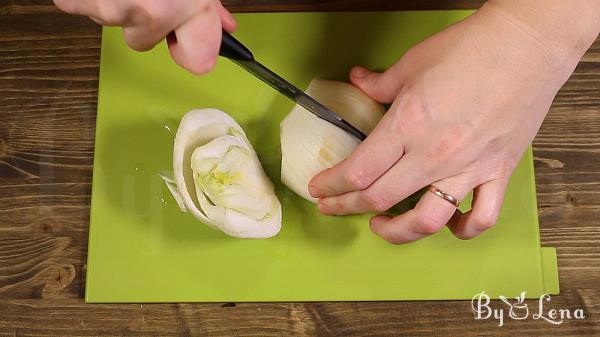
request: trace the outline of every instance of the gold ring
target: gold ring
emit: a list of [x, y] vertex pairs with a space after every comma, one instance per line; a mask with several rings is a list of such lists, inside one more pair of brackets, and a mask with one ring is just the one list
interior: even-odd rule
[[459, 207], [460, 202], [455, 198], [451, 195], [447, 193], [442, 191], [436, 187], [432, 185], [429, 185], [428, 190], [441, 198], [449, 202], [457, 208]]

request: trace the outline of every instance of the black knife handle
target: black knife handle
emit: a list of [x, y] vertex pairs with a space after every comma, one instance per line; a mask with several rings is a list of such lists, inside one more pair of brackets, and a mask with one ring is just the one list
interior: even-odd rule
[[240, 42], [227, 32], [223, 31], [221, 44], [220, 48], [219, 55], [233, 60], [248, 61], [252, 61], [254, 58], [252, 52]]

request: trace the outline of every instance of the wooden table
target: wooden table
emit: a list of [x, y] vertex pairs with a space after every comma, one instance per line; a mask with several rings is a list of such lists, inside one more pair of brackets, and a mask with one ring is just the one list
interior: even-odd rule
[[[441, 335], [457, 336], [494, 335], [600, 335], [600, 40], [588, 51], [572, 77], [559, 93], [534, 143], [535, 161], [542, 244], [557, 247], [562, 294], [551, 299], [550, 308], [584, 308], [587, 319], [552, 325], [542, 320], [508, 321], [500, 328], [494, 320], [474, 320], [469, 301], [322, 303], [155, 304], [85, 304], [83, 300], [90, 201], [100, 44], [100, 29], [88, 19], [61, 14], [49, 1], [0, 0], [0, 336], [174, 335], [187, 336], [199, 334], [273, 336], [302, 335], [377, 336], [407, 334], [418, 336]], [[255, 1], [231, 0], [224, 3], [235, 11], [270, 10], [398, 9], [478, 8], [482, 1], [390, 1], [376, 0], [303, 1], [259, 0]], [[537, 307], [536, 300], [528, 304]]]

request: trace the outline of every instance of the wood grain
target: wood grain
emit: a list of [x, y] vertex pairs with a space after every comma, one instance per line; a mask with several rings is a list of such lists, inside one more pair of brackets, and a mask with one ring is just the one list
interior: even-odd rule
[[[585, 308], [587, 319], [555, 326], [539, 320], [511, 321], [501, 328], [493, 321], [473, 320], [469, 303], [458, 301], [420, 302], [186, 304], [159, 304], [89, 305], [83, 303], [97, 94], [97, 80], [100, 46], [100, 29], [89, 20], [62, 14], [48, 1], [28, 0], [0, 0], [0, 336], [131, 336], [166, 335], [355, 336], [433, 335], [464, 336], [550, 336], [599, 336], [600, 329], [600, 41], [596, 41], [558, 95], [534, 143], [542, 245], [557, 247], [562, 293], [551, 301], [554, 308]], [[346, 0], [332, 1], [230, 0], [223, 2], [233, 11], [372, 10], [407, 9], [478, 8], [483, 1], [421, 1]]]

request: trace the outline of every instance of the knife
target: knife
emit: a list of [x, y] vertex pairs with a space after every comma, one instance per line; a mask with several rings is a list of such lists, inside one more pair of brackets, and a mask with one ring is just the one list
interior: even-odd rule
[[257, 61], [249, 49], [227, 32], [223, 32], [219, 55], [229, 59], [247, 71], [273, 88], [320, 118], [335, 125], [349, 133], [361, 141], [365, 139], [366, 135], [348, 122], [307, 94]]

